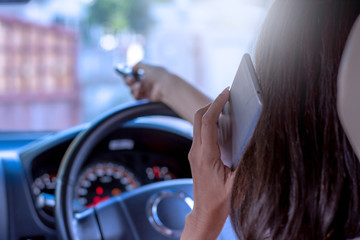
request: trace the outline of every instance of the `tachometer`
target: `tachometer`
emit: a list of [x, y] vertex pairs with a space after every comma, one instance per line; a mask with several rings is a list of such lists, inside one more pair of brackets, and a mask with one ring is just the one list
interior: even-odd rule
[[41, 193], [45, 193], [54, 194], [56, 183], [56, 174], [51, 174], [45, 173], [35, 179], [31, 187], [34, 195], [37, 196]]
[[[42, 198], [42, 195], [47, 194], [54, 195], [56, 183], [56, 174], [54, 173], [44, 173], [35, 179], [32, 184], [31, 188], [37, 202], [39, 198]], [[41, 206], [41, 207], [48, 215], [53, 216], [53, 209], [51, 208], [47, 208], [42, 205]]]
[[99, 203], [108, 199], [113, 196], [116, 196], [124, 192], [132, 190], [140, 186], [139, 182], [129, 170], [123, 166], [117, 164], [109, 163], [99, 163], [89, 167], [84, 171], [80, 177], [75, 189], [75, 200], [80, 203], [89, 208], [95, 206]]

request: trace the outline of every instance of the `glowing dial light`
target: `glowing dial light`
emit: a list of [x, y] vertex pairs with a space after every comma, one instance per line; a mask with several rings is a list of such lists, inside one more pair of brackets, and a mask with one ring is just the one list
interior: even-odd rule
[[75, 189], [75, 200], [88, 208], [96, 206], [97, 204], [110, 198], [111, 197], [116, 196], [124, 192], [132, 190], [140, 186], [139, 182], [137, 180], [131, 172], [123, 166], [115, 164], [109, 163], [100, 163], [93, 166], [88, 167], [81, 175]]
[[169, 171], [168, 167], [164, 166], [159, 166], [155, 165], [151, 167], [146, 168], [146, 173], [149, 180], [157, 182], [158, 181], [168, 180], [175, 179], [175, 178], [174, 174]]

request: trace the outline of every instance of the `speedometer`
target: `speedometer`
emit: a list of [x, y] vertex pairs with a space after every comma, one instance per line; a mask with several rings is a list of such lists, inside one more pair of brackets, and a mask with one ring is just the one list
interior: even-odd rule
[[128, 169], [121, 165], [110, 163], [98, 163], [98, 164], [88, 167], [81, 175], [76, 186], [75, 191], [75, 200], [88, 208], [96, 206], [99, 203], [108, 199], [113, 196], [116, 196], [124, 192], [132, 190], [140, 186], [139, 182], [134, 176]]

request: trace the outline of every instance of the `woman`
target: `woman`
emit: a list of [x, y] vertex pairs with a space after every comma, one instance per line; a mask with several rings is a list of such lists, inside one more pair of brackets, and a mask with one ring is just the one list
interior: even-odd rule
[[[233, 227], [239, 239], [346, 239], [360, 236], [360, 164], [351, 147], [339, 121], [336, 109], [337, 74], [341, 56], [349, 32], [360, 11], [360, 1], [332, 0], [278, 0], [273, 5], [266, 19], [257, 45], [256, 60], [256, 68], [262, 90], [263, 110], [253, 135], [235, 172], [222, 165], [217, 138], [217, 121], [220, 113], [229, 96], [229, 91], [225, 89], [213, 103], [197, 111], [194, 121], [194, 140], [189, 156], [194, 182], [194, 209], [187, 217], [182, 239], [216, 239], [229, 212]], [[128, 78], [128, 83], [133, 86], [133, 93], [141, 95], [142, 84], [133, 85], [133, 80]], [[165, 95], [159, 94], [160, 98], [154, 100], [163, 100]], [[166, 75], [166, 70], [156, 69]], [[148, 66], [139, 66], [144, 67], [146, 74]]]

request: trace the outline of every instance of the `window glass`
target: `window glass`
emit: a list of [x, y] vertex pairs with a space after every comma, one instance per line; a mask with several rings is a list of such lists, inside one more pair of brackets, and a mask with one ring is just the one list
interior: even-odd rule
[[133, 100], [128, 88], [114, 71], [113, 66], [118, 63], [125, 63], [131, 65], [141, 60], [154, 64], [158, 64], [179, 75], [201, 89], [211, 97], [215, 97], [222, 89], [231, 84], [242, 55], [246, 52], [253, 53], [260, 26], [270, 2], [265, 0], [113, 0], [31, 0], [28, 4], [0, 5], [0, 130], [5, 131], [56, 131], [90, 120], [112, 107]]

